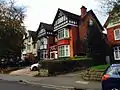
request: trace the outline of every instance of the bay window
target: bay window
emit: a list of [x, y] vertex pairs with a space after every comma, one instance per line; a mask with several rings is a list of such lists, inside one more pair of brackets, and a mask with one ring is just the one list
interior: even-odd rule
[[70, 56], [70, 50], [69, 45], [63, 45], [58, 47], [59, 49], [59, 57], [66, 57]]
[[69, 37], [69, 29], [65, 28], [61, 29], [58, 31], [58, 39], [70, 38]]
[[41, 49], [47, 49], [47, 43], [48, 45], [47, 40], [47, 38], [41, 38], [39, 42], [40, 48]]

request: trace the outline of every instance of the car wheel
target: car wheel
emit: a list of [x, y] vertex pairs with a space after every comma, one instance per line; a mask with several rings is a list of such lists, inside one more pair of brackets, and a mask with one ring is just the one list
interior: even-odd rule
[[37, 67], [33, 67], [32, 70], [33, 71], [37, 71], [39, 69]]

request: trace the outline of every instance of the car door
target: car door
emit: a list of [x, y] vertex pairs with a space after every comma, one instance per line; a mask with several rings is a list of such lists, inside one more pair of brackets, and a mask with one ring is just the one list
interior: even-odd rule
[[111, 67], [110, 67], [106, 73], [106, 74], [110, 75], [110, 76], [107, 81], [107, 84], [108, 82], [110, 87], [120, 88], [120, 67], [118, 66], [113, 66]]

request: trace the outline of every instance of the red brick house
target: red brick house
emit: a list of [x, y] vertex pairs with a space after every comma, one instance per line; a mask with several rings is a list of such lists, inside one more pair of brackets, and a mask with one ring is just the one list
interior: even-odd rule
[[[87, 10], [83, 5], [81, 8], [81, 14], [80, 16], [69, 12], [61, 9], [58, 9], [58, 10], [52, 25], [53, 25], [53, 32], [57, 33], [56, 34], [56, 43], [55, 47], [57, 48], [56, 51], [58, 55], [56, 56], [61, 57], [73, 57], [77, 56], [86, 55], [87, 51], [86, 50], [86, 42], [89, 43], [85, 40], [87, 39], [88, 40], [88, 37], [92, 38], [92, 40], [89, 39], [89, 42], [92, 43], [92, 44], [89, 44], [89, 46], [92, 50], [91, 51], [92, 55], [97, 55], [97, 53], [99, 57], [101, 57], [100, 55], [104, 56], [105, 58], [106, 54], [105, 52], [106, 48], [106, 43], [104, 34], [102, 33], [104, 29], [100, 23], [92, 10], [91, 10], [87, 12]], [[90, 37], [91, 33], [92, 31], [92, 37]], [[53, 51], [49, 52], [52, 53], [52, 52]], [[93, 44], [92, 42], [94, 42]], [[93, 46], [90, 46], [91, 45]]]
[[[57, 54], [56, 57], [72, 57], [76, 55], [76, 48], [75, 50], [76, 46], [76, 43], [78, 31], [79, 19], [81, 18], [77, 15], [61, 9], [58, 9], [57, 13], [54, 19], [53, 24], [52, 24], [54, 28], [53, 30], [56, 34], [56, 42], [55, 46], [50, 47], [50, 54], [52, 54], [55, 52]], [[56, 48], [56, 52], [55, 50], [51, 50], [52, 47]], [[51, 56], [53, 55], [49, 55]]]
[[87, 7], [86, 9], [83, 5], [81, 8], [81, 14], [79, 24], [79, 35], [80, 41], [78, 45], [80, 47], [79, 50], [79, 54], [82, 55], [86, 55], [91, 57], [95, 60], [100, 61], [98, 62], [102, 63], [104, 62], [105, 64], [106, 56], [108, 56], [109, 55], [107, 51], [108, 48], [106, 36], [107, 35], [103, 34], [104, 29], [100, 23], [96, 16], [92, 10], [87, 11]]
[[107, 32], [107, 36], [109, 43], [109, 45], [111, 49], [112, 53], [111, 53], [113, 57], [112, 59], [115, 60], [120, 60], [120, 21], [118, 20], [119, 21], [115, 21], [111, 20], [111, 18], [109, 16], [105, 24], [104, 25], [105, 29], [106, 27]]
[[[80, 10], [81, 14], [82, 15], [77, 15], [67, 11], [60, 9], [58, 9], [58, 10], [52, 24], [52, 28], [51, 29], [52, 33], [52, 37], [49, 43], [48, 44], [49, 47], [48, 46], [47, 50], [49, 54], [49, 58], [51, 59], [55, 59], [60, 58], [80, 56], [85, 55], [89, 52], [94, 56], [95, 55], [101, 57], [102, 54], [105, 58], [105, 47], [104, 47], [106, 43], [105, 40], [104, 34], [101, 32], [104, 30], [97, 18], [92, 10], [88, 11], [87, 10], [83, 5]], [[87, 50], [88, 48], [92, 50]], [[52, 42], [53, 43], [49, 45], [51, 43]]]

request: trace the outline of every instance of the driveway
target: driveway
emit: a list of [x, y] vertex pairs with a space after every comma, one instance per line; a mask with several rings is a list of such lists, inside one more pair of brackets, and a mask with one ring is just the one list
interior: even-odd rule
[[25, 68], [19, 70], [13, 71], [10, 73], [8, 74], [13, 75], [26, 76], [33, 76], [37, 74], [39, 72], [37, 71], [30, 71], [29, 67], [25, 67]]

